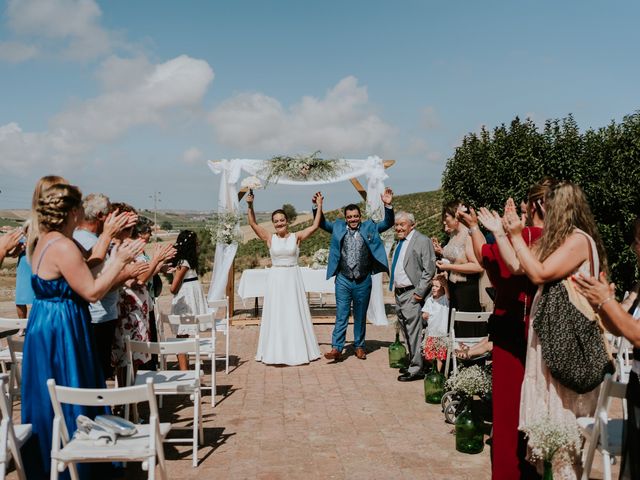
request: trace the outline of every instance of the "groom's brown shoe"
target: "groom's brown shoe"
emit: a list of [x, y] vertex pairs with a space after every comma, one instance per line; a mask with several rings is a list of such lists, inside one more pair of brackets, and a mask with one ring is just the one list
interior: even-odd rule
[[362, 360], [366, 359], [366, 352], [364, 348], [359, 347], [355, 349], [355, 354], [357, 358]]
[[334, 348], [333, 347], [331, 351], [324, 354], [324, 357], [329, 360], [333, 360], [337, 362], [341, 360], [342, 358], [342, 354], [338, 349]]

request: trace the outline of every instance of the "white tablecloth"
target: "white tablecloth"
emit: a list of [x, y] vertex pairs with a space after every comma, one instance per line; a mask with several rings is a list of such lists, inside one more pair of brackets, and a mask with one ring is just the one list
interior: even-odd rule
[[[238, 287], [238, 293], [241, 298], [245, 299], [255, 297], [263, 297], [266, 289], [266, 284], [268, 269], [249, 269], [243, 271]], [[323, 293], [335, 293], [335, 288], [334, 278], [326, 280], [326, 269], [313, 269], [306, 267], [300, 267], [302, 274], [306, 292]]]

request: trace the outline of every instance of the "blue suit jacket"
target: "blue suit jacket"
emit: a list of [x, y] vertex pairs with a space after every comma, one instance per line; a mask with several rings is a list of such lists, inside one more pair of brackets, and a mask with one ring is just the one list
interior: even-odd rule
[[[391, 228], [394, 224], [394, 213], [392, 208], [384, 208], [385, 217], [381, 222], [377, 223], [372, 220], [367, 220], [361, 223], [359, 233], [363, 236], [364, 240], [372, 255], [372, 273], [388, 272], [388, 264], [386, 252], [382, 241], [379, 234]], [[328, 265], [327, 268], [327, 279], [336, 276], [340, 261], [342, 241], [347, 231], [347, 225], [345, 221], [341, 219], [335, 220], [334, 222], [326, 221], [324, 214], [320, 223], [320, 228], [332, 234], [330, 245]], [[314, 216], [316, 212], [314, 209]]]

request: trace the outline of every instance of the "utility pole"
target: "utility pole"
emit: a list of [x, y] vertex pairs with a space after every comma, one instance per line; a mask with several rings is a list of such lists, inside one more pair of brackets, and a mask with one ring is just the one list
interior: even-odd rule
[[149, 198], [153, 199], [154, 207], [154, 224], [156, 229], [158, 228], [157, 223], [157, 204], [161, 201], [160, 197], [161, 193], [160, 191], [154, 191], [152, 195], [149, 195]]

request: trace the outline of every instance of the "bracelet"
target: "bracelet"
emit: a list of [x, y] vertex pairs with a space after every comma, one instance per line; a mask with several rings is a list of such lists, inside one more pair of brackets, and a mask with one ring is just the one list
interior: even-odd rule
[[469, 235], [473, 235], [471, 234], [475, 231], [478, 231], [478, 227], [476, 226], [471, 226], [473, 227], [469, 227], [468, 231]]
[[604, 305], [605, 304], [610, 301], [614, 299], [614, 297], [612, 296], [610, 296], [608, 297], [596, 306], [595, 313], [600, 313], [601, 310]]
[[493, 235], [497, 238], [506, 237], [506, 235], [503, 231], [503, 233], [500, 233]]
[[520, 247], [516, 249], [515, 248], [515, 252], [516, 256], [517, 256], [519, 252], [525, 248], [525, 246], [522, 246]]

